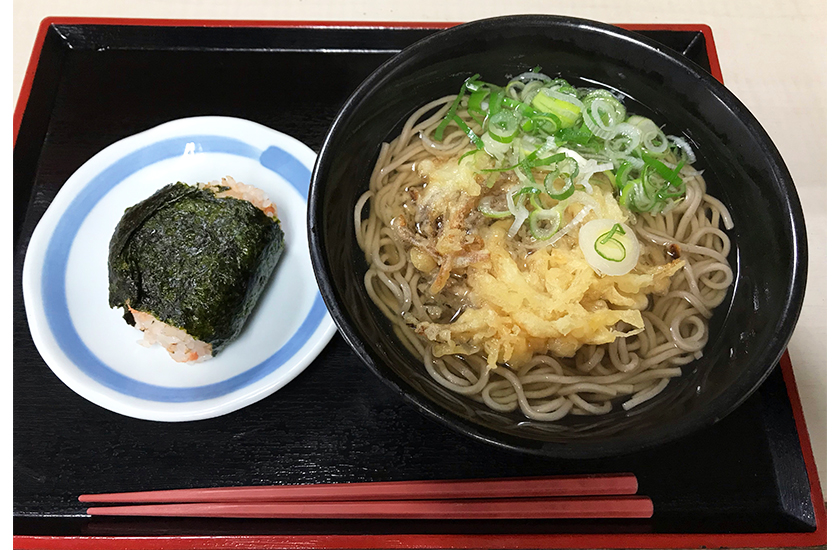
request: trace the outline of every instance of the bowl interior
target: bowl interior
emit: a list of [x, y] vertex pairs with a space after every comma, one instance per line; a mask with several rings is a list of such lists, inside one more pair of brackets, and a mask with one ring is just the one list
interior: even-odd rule
[[[381, 379], [429, 414], [470, 435], [519, 450], [574, 458], [622, 453], [667, 441], [720, 419], [736, 407], [758, 386], [780, 357], [795, 324], [804, 291], [805, 248], [803, 219], [791, 178], [770, 139], [743, 105], [709, 75], [676, 53], [632, 33], [589, 21], [543, 16], [520, 16], [479, 21], [435, 34], [395, 56], [368, 79], [348, 101], [333, 126], [316, 164], [309, 204], [310, 247], [323, 294], [342, 334]], [[428, 101], [456, 92], [465, 79], [478, 72], [483, 80], [498, 83], [538, 65], [549, 75], [559, 74], [577, 86], [609, 87], [625, 95], [628, 111], [649, 116], [669, 134], [682, 135], [691, 142], [698, 156], [695, 166], [704, 171], [710, 193], [724, 202], [733, 216], [731, 263], [737, 280], [711, 320], [710, 339], [702, 358], [684, 367], [682, 376], [673, 380], [660, 396], [625, 413], [621, 408], [601, 417], [568, 417], [557, 423], [532, 422], [520, 414], [499, 414], [472, 400], [444, 390], [427, 375], [421, 361], [410, 353], [366, 294], [362, 280], [367, 267], [353, 235], [353, 206], [367, 187], [380, 143], [393, 138], [411, 113]]]

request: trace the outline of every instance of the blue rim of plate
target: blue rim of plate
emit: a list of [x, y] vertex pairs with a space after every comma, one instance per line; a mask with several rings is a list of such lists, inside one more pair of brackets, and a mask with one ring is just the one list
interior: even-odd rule
[[68, 304], [65, 280], [71, 246], [82, 224], [95, 205], [111, 190], [132, 174], [149, 165], [183, 155], [185, 141], [200, 143], [202, 153], [223, 153], [255, 160], [290, 183], [305, 202], [307, 198], [311, 170], [292, 154], [274, 145], [262, 150], [232, 137], [213, 135], [185, 135], [153, 143], [125, 155], [97, 174], [71, 202], [60, 218], [48, 242], [42, 273], [41, 291], [44, 304], [51, 304], [47, 322], [59, 347], [80, 371], [99, 384], [125, 395], [145, 400], [168, 403], [185, 403], [221, 397], [251, 385], [275, 371], [301, 350], [314, 334], [328, 313], [320, 293], [316, 291], [314, 301], [305, 319], [290, 339], [269, 358], [241, 373], [222, 381], [194, 387], [169, 387], [142, 382], [118, 372], [103, 362], [83, 342], [72, 321]]

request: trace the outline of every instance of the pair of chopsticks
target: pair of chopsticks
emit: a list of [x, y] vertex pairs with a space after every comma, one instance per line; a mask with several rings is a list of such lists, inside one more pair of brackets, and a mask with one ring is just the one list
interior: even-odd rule
[[207, 488], [80, 495], [79, 500], [84, 503], [111, 504], [107, 506], [93, 506], [87, 509], [88, 515], [238, 518], [341, 519], [537, 519], [582, 518], [650, 518], [653, 512], [653, 503], [648, 497], [636, 495], [638, 483], [634, 474], [605, 474], [581, 476], [556, 476], [475, 480], [446, 480]]

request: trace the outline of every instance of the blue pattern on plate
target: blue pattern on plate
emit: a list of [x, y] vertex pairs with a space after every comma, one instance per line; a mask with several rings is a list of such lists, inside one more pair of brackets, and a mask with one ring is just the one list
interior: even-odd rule
[[305, 201], [308, 193], [311, 171], [296, 158], [286, 151], [275, 146], [269, 146], [265, 151], [261, 153], [259, 160], [262, 165], [280, 175], [290, 182], [301, 195]]
[[256, 160], [288, 181], [306, 199], [311, 172], [302, 162], [282, 149], [272, 146], [263, 151], [236, 139], [221, 136], [199, 135], [163, 140], [137, 150], [121, 158], [94, 177], [73, 200], [61, 217], [47, 247], [43, 269], [42, 293], [50, 328], [58, 344], [70, 360], [84, 373], [102, 385], [132, 397], [161, 402], [191, 402], [219, 397], [248, 386], [274, 371], [298, 352], [313, 334], [326, 315], [326, 308], [319, 293], [315, 295], [314, 302], [304, 321], [289, 341], [268, 359], [240, 374], [220, 382], [201, 386], [174, 388], [145, 383], [119, 373], [103, 362], [84, 344], [72, 322], [67, 301], [65, 277], [71, 246], [83, 222], [93, 208], [110, 190], [132, 174], [151, 164], [184, 155], [186, 143], [194, 142], [196, 152], [225, 153]]

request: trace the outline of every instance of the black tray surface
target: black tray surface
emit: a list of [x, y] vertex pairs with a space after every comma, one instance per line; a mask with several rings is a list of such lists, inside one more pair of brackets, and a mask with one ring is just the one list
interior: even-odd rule
[[[22, 298], [21, 269], [32, 230], [63, 183], [85, 160], [115, 141], [173, 119], [201, 115], [225, 115], [249, 119], [298, 138], [317, 151], [336, 112], [355, 87], [390, 55], [435, 30], [418, 28], [320, 28], [129, 26], [54, 23], [47, 32], [14, 151], [14, 377], [13, 506], [15, 535], [77, 535], [415, 533], [704, 533], [813, 532], [816, 526], [807, 473], [780, 366], [745, 404], [717, 425], [666, 446], [621, 457], [583, 461], [548, 459], [511, 453], [461, 436], [414, 411], [373, 377], [338, 334], [306, 371], [278, 392], [253, 405], [220, 418], [184, 423], [159, 423], [123, 417], [88, 402], [67, 388], [47, 367], [31, 340]], [[189, 487], [497, 477], [627, 471], [637, 474], [641, 493], [652, 497], [656, 512], [650, 521], [588, 521], [432, 522], [96, 519], [85, 516], [78, 494]], [[685, 54], [702, 66], [709, 68], [705, 37], [700, 31], [639, 31]]]

